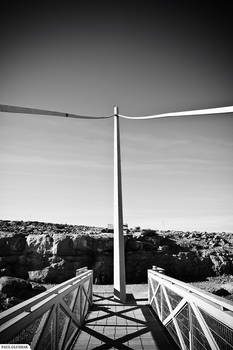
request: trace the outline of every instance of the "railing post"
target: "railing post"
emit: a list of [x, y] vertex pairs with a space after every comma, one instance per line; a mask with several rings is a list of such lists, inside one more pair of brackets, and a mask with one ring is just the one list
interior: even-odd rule
[[165, 269], [158, 267], [154, 265], [152, 266], [152, 270], [158, 272], [162, 274], [165, 274]]
[[151, 289], [151, 285], [150, 287], [151, 282], [149, 278], [149, 270], [147, 270], [147, 275], [148, 285], [147, 296], [148, 300], [148, 304], [150, 304], [151, 296], [151, 292], [150, 294]]
[[121, 300], [123, 303], [126, 299], [125, 273], [125, 257], [124, 246], [123, 223], [122, 195], [121, 167], [120, 139], [119, 117], [118, 114], [118, 107], [114, 105], [114, 297]]
[[93, 272], [91, 275], [90, 282], [91, 286], [90, 284], [90, 295], [89, 295], [91, 306], [93, 303]]
[[190, 305], [191, 304], [188, 304], [189, 320], [189, 340], [190, 348], [188, 349], [192, 350], [194, 349], [193, 344], [193, 327], [192, 322], [193, 324], [192, 319], [192, 309]]
[[59, 320], [58, 316], [59, 310], [59, 306], [57, 303], [54, 307], [53, 324], [53, 330], [52, 345], [52, 349], [54, 350], [58, 349], [58, 341], [59, 343], [58, 336], [58, 326], [59, 326], [58, 324]]

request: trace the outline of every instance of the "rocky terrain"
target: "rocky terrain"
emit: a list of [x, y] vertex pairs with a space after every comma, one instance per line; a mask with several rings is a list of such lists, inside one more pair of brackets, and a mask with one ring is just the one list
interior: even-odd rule
[[[113, 282], [113, 233], [109, 230], [101, 228], [35, 222], [9, 221], [1, 220], [0, 225], [0, 277], [5, 278], [6, 276], [15, 277], [25, 280], [29, 283], [59, 283], [74, 276], [77, 268], [87, 266], [94, 270], [94, 283], [109, 284]], [[233, 233], [217, 233], [195, 232], [140, 230], [127, 230], [125, 237], [126, 283], [141, 283], [147, 281], [147, 269], [155, 265], [163, 267], [168, 275], [186, 281], [201, 281], [211, 276], [228, 275], [233, 274]]]
[[218, 276], [208, 277], [205, 281], [195, 282], [190, 283], [199, 289], [203, 289], [218, 296], [223, 297], [233, 302], [233, 275], [223, 275], [222, 276]]

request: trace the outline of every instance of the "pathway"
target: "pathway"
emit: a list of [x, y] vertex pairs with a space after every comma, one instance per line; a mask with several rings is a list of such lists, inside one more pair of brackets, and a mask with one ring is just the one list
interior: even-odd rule
[[[155, 349], [160, 350], [165, 350], [176, 349], [172, 343], [156, 317], [155, 317], [147, 303], [147, 287], [146, 285], [144, 291], [140, 291], [133, 294], [127, 294], [127, 303], [123, 304], [115, 300], [111, 291], [104, 292], [102, 287], [94, 286], [93, 301], [93, 305], [88, 316], [85, 324], [82, 328], [80, 334], [73, 347], [73, 350], [110, 349], [116, 349], [151, 350]], [[137, 298], [135, 300], [135, 294]]]

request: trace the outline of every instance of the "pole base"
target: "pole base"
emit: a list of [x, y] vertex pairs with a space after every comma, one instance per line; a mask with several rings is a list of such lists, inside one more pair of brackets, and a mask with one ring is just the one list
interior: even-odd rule
[[113, 292], [114, 296], [114, 300], [119, 301], [123, 303], [125, 303], [127, 301], [127, 297], [125, 292], [121, 292], [118, 290], [114, 288], [114, 294]]

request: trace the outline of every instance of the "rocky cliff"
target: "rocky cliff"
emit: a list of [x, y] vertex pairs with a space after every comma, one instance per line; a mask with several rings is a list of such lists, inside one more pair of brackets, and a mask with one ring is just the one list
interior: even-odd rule
[[[74, 276], [76, 269], [85, 266], [94, 270], [94, 283], [113, 283], [113, 234], [101, 232], [101, 228], [79, 226], [48, 224], [36, 222], [20, 222], [0, 221], [0, 276], [13, 276], [40, 283], [59, 283]], [[232, 234], [220, 233], [222, 234], [193, 232], [158, 232], [151, 230], [145, 230], [137, 233], [125, 235], [126, 278], [128, 283], [138, 283], [147, 281], [147, 269], [154, 265], [165, 268], [167, 274], [186, 281], [201, 280], [209, 276], [233, 273], [233, 239]]]

